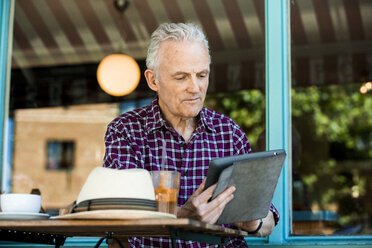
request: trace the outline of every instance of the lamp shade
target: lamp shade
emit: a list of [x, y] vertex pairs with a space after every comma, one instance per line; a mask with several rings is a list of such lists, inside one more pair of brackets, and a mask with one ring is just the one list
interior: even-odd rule
[[116, 96], [123, 96], [128, 94], [135, 90], [140, 80], [140, 69], [136, 61], [131, 57], [127, 55], [121, 54], [112, 54], [105, 57], [100, 63], [97, 70], [97, 79], [100, 86], [105, 92], [111, 95]]

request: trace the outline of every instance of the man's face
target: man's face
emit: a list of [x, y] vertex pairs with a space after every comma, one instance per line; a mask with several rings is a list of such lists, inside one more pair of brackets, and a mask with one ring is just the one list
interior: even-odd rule
[[161, 43], [159, 51], [159, 65], [156, 78], [154, 78], [156, 85], [155, 87], [149, 87], [158, 92], [160, 108], [167, 119], [177, 117], [185, 119], [196, 117], [201, 110], [204, 102], [209, 81], [209, 73], [210, 69], [208, 52], [204, 44], [200, 42], [178, 41], [168, 40]]

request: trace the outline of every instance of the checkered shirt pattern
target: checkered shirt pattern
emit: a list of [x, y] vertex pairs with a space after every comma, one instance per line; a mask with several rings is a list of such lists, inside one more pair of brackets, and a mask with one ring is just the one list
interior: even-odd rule
[[[178, 202], [178, 206], [182, 206], [194, 192], [206, 177], [210, 161], [216, 158], [229, 156], [251, 152], [251, 148], [246, 136], [239, 126], [229, 118], [207, 108], [203, 108], [198, 116], [198, 123], [188, 143], [161, 117], [157, 96], [150, 105], [120, 115], [109, 124], [105, 138], [106, 152], [104, 159], [103, 166], [115, 169], [142, 168], [152, 171], [161, 169], [163, 164], [165, 170], [176, 170], [180, 172], [181, 178]], [[132, 247], [171, 247], [171, 239], [163, 238], [149, 238], [133, 237], [128, 240]], [[181, 240], [177, 240], [178, 247], [217, 247], [209, 244]], [[245, 240], [241, 237], [231, 237], [226, 247], [247, 247]], [[276, 224], [279, 219], [278, 213], [273, 205], [269, 209], [274, 213]], [[166, 159], [163, 155], [164, 143], [166, 148]], [[231, 224], [223, 226], [234, 228]]]

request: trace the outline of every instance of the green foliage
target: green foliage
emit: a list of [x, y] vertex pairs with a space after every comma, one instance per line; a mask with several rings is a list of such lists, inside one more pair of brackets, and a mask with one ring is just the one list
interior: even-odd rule
[[300, 89], [292, 89], [292, 111], [294, 119], [309, 115], [310, 121], [313, 121], [316, 128], [315, 136], [319, 137], [326, 136], [329, 142], [342, 143], [349, 149], [354, 150], [362, 150], [367, 153], [363, 158], [367, 157], [372, 158], [372, 145], [371, 141], [372, 121], [372, 99], [370, 95], [364, 95], [359, 92], [359, 85], [346, 85], [342, 87], [338, 86], [318, 87], [314, 86]]
[[215, 110], [228, 116], [236, 122], [245, 132], [251, 144], [255, 146], [259, 136], [264, 130], [265, 106], [265, 100], [264, 95], [261, 91], [257, 90], [245, 90], [243, 91], [212, 95], [208, 95], [205, 102], [207, 107]]

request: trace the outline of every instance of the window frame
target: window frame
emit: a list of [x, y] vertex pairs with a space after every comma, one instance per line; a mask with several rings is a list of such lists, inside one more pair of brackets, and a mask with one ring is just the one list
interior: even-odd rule
[[[1, 155], [3, 155], [4, 145], [4, 117], [6, 116], [8, 104], [7, 103], [7, 98], [8, 98], [6, 89], [10, 78], [10, 65], [9, 65], [11, 50], [7, 45], [8, 43], [11, 44], [10, 36], [8, 36], [8, 33], [12, 33], [12, 27], [11, 20], [13, 20], [12, 15], [14, 11], [14, 5], [12, 8], [10, 1], [6, 0], [0, 3], [0, 57], [0, 107], [0, 141], [1, 139], [0, 146]], [[1, 163], [1, 169], [4, 167], [2, 167], [3, 161]]]
[[[267, 240], [267, 244], [289, 244], [310, 245], [311, 248], [314, 244], [345, 246], [348, 247], [355, 246], [360, 247], [364, 245], [370, 246], [372, 243], [372, 235], [338, 236], [290, 236], [291, 228], [292, 224], [291, 220], [292, 212], [291, 203], [292, 199], [291, 170], [292, 153], [291, 134], [291, 126], [292, 122], [291, 117], [291, 55], [290, 32], [290, 0], [265, 0], [265, 19], [266, 81], [266, 138], [267, 149], [274, 149], [281, 148], [286, 150], [288, 155], [284, 164], [282, 173], [274, 196], [273, 203], [277, 208], [282, 219]], [[250, 242], [251, 238], [246, 240]]]

